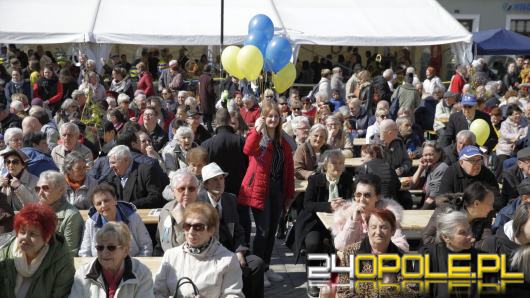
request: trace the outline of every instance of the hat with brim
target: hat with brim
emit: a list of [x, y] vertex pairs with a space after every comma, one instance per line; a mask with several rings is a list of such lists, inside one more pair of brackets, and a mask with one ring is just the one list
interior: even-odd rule
[[195, 110], [194, 110], [190, 108], [191, 109], [189, 109], [186, 111], [187, 117], [193, 117], [197, 115], [202, 115], [199, 111]]
[[468, 146], [463, 147], [459, 154], [459, 160], [466, 160], [472, 157], [477, 156], [482, 156], [482, 153], [479, 148], [475, 146], [470, 145]]
[[530, 177], [527, 177], [523, 179], [517, 187], [517, 192], [518, 190], [519, 195], [530, 195]]
[[517, 152], [517, 158], [518, 160], [522, 160], [529, 159], [530, 157], [530, 147], [525, 147], [527, 148], [522, 149]]
[[29, 160], [28, 156], [20, 150], [13, 148], [7, 147], [7, 148], [1, 151], [0, 152], [0, 157], [1, 155], [4, 159], [8, 156], [12, 155], [16, 155], [21, 159], [24, 164]]
[[446, 91], [443, 96], [443, 98], [453, 98], [453, 97], [455, 98], [459, 95], [450, 91]]
[[202, 168], [201, 174], [204, 182], [212, 178], [222, 175], [226, 177], [228, 173], [223, 171], [217, 163], [213, 162], [212, 162]]

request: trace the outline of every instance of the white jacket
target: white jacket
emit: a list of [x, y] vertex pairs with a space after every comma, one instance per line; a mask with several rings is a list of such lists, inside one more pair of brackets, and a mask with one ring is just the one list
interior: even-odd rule
[[[209, 247], [199, 255], [191, 254], [184, 244], [166, 251], [163, 257], [160, 269], [155, 276], [155, 284], [154, 289], [155, 297], [168, 297], [173, 295], [180, 277], [188, 277], [194, 282], [198, 289], [201, 296], [210, 298], [223, 297], [231, 298], [244, 297], [242, 290], [243, 285], [242, 278], [242, 274], [239, 263], [235, 254], [231, 252], [220, 244], [216, 239], [213, 239]], [[188, 297], [194, 293], [191, 285], [187, 284], [180, 287], [178, 297]]]
[[[154, 297], [153, 290], [153, 283], [152, 274], [148, 267], [136, 259], [127, 256], [125, 260], [125, 269], [124, 276], [121, 281], [114, 296], [116, 298], [149, 298]], [[95, 260], [78, 268], [75, 275], [71, 292], [69, 297], [74, 298], [80, 298], [84, 297], [89, 298], [106, 298], [107, 294], [105, 290], [104, 282], [102, 273], [97, 268], [96, 264], [97, 258]]]

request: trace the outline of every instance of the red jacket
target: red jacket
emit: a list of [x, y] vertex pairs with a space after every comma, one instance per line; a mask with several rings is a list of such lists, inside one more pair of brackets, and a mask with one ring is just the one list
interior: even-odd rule
[[450, 87], [450, 91], [457, 94], [461, 94], [463, 88], [466, 83], [465, 79], [459, 73], [455, 73], [452, 78], [451, 80]]
[[[262, 138], [262, 134], [255, 131], [255, 129], [251, 129], [248, 135], [244, 146], [243, 151], [249, 158], [249, 165], [242, 183], [238, 197], [238, 203], [244, 205], [263, 210], [265, 206], [265, 200], [267, 199], [269, 186], [269, 178], [272, 162], [273, 152], [272, 154], [273, 147], [272, 142], [269, 142], [266, 148], [260, 147], [260, 142]], [[283, 180], [283, 197], [285, 210], [287, 210], [294, 196], [294, 165], [291, 147], [285, 138], [282, 136], [281, 145], [284, 159]]]
[[242, 117], [245, 122], [249, 127], [250, 128], [254, 127], [255, 122], [260, 116], [261, 111], [258, 105], [256, 105], [249, 110], [248, 110], [244, 107], [240, 108], [240, 113]]
[[145, 71], [142, 75], [137, 85], [137, 89], [143, 90], [146, 96], [151, 96], [155, 95], [153, 87], [153, 78], [150, 72], [146, 71]]

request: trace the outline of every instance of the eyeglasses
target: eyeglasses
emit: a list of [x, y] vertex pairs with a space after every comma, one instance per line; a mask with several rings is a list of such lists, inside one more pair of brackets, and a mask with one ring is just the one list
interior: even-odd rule
[[43, 185], [39, 186], [35, 186], [34, 188], [36, 193], [39, 193], [41, 189], [46, 192], [48, 192], [50, 189], [49, 185]]
[[191, 186], [187, 186], [189, 187], [179, 187], [176, 189], [179, 193], [183, 193], [186, 189], [189, 192], [195, 192], [197, 188], [198, 187]]
[[207, 227], [207, 225], [200, 223], [192, 224], [188, 223], [184, 223], [183, 227], [185, 231], [189, 231], [192, 227], [194, 229], [192, 230], [199, 232], [204, 231]]
[[365, 198], [369, 199], [373, 196], [372, 195], [370, 192], [366, 193], [357, 192], [353, 195], [357, 198], [365, 197]]
[[104, 250], [106, 248], [108, 251], [113, 252], [119, 247], [122, 247], [118, 245], [106, 245], [108, 246], [102, 245], [96, 245], [95, 247], [98, 252], [100, 252]]
[[21, 161], [17, 159], [13, 159], [15, 160], [6, 160], [4, 161], [6, 165], [12, 164], [13, 165], [17, 165], [21, 164]]

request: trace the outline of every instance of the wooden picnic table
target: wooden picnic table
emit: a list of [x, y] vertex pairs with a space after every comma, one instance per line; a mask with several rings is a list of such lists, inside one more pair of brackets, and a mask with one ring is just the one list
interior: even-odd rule
[[[360, 157], [357, 157], [353, 158], [347, 158], [345, 159], [345, 163], [346, 167], [358, 167], [362, 165], [363, 163], [361, 158]], [[420, 163], [420, 159], [413, 159], [412, 162], [413, 167], [418, 167]]]
[[[137, 212], [142, 219], [145, 225], [146, 224], [157, 224], [160, 212], [160, 209], [156, 208], [154, 209], [138, 209]], [[82, 216], [84, 220], [88, 219], [88, 210], [80, 210], [81, 216]]]
[[[401, 225], [403, 231], [408, 239], [421, 239], [421, 234], [423, 230], [427, 225], [434, 211], [435, 210], [404, 210]], [[333, 220], [333, 216], [331, 213], [317, 212], [317, 215], [326, 228], [330, 229]]]

